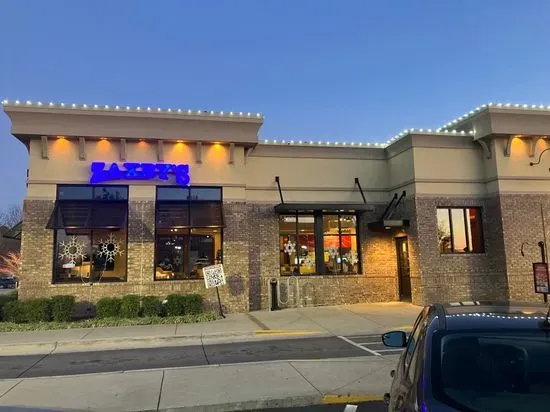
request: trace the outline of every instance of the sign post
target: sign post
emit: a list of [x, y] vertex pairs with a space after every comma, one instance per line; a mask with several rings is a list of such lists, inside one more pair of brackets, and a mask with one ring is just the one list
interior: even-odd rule
[[537, 293], [541, 293], [547, 296], [550, 291], [550, 283], [547, 263], [543, 262], [534, 262], [533, 265], [533, 271], [535, 291]]
[[222, 264], [217, 264], [202, 268], [204, 277], [205, 285], [207, 289], [215, 287], [216, 289], [220, 315], [224, 318], [226, 317], [223, 313], [221, 301], [219, 293], [219, 286], [222, 286], [226, 284], [226, 280]]

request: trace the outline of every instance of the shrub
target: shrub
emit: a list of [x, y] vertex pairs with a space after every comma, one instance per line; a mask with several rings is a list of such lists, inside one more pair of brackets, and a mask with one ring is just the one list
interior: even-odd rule
[[96, 305], [96, 313], [98, 318], [118, 317], [120, 312], [121, 303], [121, 299], [117, 298], [109, 297], [105, 297], [100, 299], [99, 299]]
[[145, 296], [142, 300], [142, 307], [141, 314], [145, 317], [149, 317], [160, 316], [162, 312], [162, 304], [159, 298], [152, 296]]
[[203, 297], [198, 294], [191, 294], [182, 296], [183, 300], [183, 315], [192, 315], [199, 314], [203, 312]]
[[32, 299], [21, 302], [23, 305], [23, 310], [27, 321], [32, 323], [41, 322], [48, 322], [52, 320], [52, 315], [51, 300], [44, 298], [38, 298], [36, 299]]
[[9, 302], [16, 301], [17, 299], [17, 291], [14, 292], [16, 293], [12, 292], [7, 295], [0, 295], [0, 320], [4, 319], [3, 318], [3, 307]]
[[172, 294], [167, 296], [165, 305], [164, 306], [165, 312], [167, 316], [179, 316], [183, 315], [184, 311], [184, 296], [177, 294]]
[[122, 298], [121, 302], [120, 311], [120, 318], [135, 318], [139, 316], [140, 308], [140, 300], [139, 296], [135, 295], [127, 295]]
[[66, 322], [70, 321], [75, 305], [75, 297], [70, 295], [59, 295], [51, 298], [51, 302], [52, 316], [53, 320], [57, 322]]
[[13, 300], [6, 303], [3, 307], [3, 317], [6, 322], [23, 323], [26, 321], [26, 315], [24, 306], [22, 302], [17, 300]]

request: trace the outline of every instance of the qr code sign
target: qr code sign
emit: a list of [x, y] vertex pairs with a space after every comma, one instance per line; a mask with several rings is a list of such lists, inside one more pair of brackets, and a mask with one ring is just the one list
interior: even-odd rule
[[221, 286], [226, 284], [225, 276], [222, 263], [217, 265], [215, 265], [204, 267], [203, 270], [204, 279], [206, 288], [211, 288]]

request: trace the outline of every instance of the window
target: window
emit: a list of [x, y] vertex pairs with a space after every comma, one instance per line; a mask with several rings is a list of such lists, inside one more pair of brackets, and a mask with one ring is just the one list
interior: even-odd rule
[[128, 188], [123, 186], [58, 185], [57, 201], [46, 228], [55, 230], [54, 270], [53, 283], [86, 282], [110, 282], [127, 280], [127, 214]]
[[[441, 331], [434, 335], [432, 352], [432, 390], [435, 398], [456, 410], [465, 411], [547, 411], [550, 398], [550, 354], [548, 350], [548, 336], [547, 331], [534, 327], [522, 330], [527, 325], [536, 325], [536, 317], [527, 317], [520, 322], [520, 326], [516, 327], [513, 319], [512, 326], [495, 327], [491, 325], [491, 329], [464, 331]], [[503, 313], [503, 322], [508, 323], [505, 318], [511, 317], [509, 313]]]
[[221, 188], [193, 188], [171, 187], [157, 187], [155, 255], [155, 280], [178, 280], [203, 278], [202, 269], [204, 267], [222, 262], [222, 235], [223, 221]]
[[360, 262], [358, 250], [357, 231], [357, 216], [349, 214], [293, 214], [291, 215], [280, 215], [279, 223], [280, 274], [286, 275], [335, 274], [342, 274], [359, 273]]
[[315, 274], [316, 270], [315, 247], [315, 236], [314, 227], [315, 219], [313, 215], [280, 215], [280, 234], [279, 238], [280, 254], [280, 269], [282, 275]]
[[327, 215], [323, 216], [323, 231], [324, 261], [327, 273], [342, 273], [346, 274], [353, 273], [358, 273], [359, 254], [357, 246], [356, 225], [356, 216], [352, 215], [347, 215], [340, 214], [336, 215]]
[[482, 229], [481, 212], [481, 208], [437, 208], [438, 237], [440, 253], [445, 254], [454, 253], [458, 254], [465, 253], [484, 253], [484, 245]]

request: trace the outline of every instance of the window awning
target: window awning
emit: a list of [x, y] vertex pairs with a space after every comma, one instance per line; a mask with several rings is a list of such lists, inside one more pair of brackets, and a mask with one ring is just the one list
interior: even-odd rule
[[280, 213], [313, 212], [317, 211], [332, 212], [338, 212], [342, 211], [347, 212], [370, 212], [374, 210], [374, 206], [363, 203], [295, 203], [292, 202], [288, 203], [281, 203], [275, 206], [275, 212]]
[[54, 209], [47, 224], [46, 228], [51, 229], [118, 229], [126, 227], [128, 210], [126, 202], [80, 202], [58, 201], [55, 205]]

